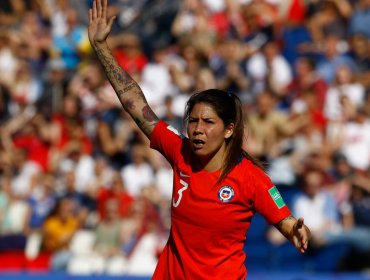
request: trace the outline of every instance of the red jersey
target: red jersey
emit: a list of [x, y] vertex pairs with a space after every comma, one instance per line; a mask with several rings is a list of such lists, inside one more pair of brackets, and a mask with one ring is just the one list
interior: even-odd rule
[[172, 206], [171, 213], [171, 231], [168, 241], [160, 257], [152, 279], [184, 279], [188, 280], [193, 279], [245, 279], [247, 272], [244, 264], [245, 256], [243, 249], [248, 229], [252, 218], [256, 211], [262, 214], [270, 224], [275, 224], [290, 215], [290, 211], [283, 201], [279, 193], [267, 175], [246, 158], [242, 158], [232, 171], [217, 186], [216, 183], [221, 171], [210, 172], [203, 170], [195, 170], [191, 163], [194, 159], [189, 140], [180, 134], [173, 128], [160, 120], [154, 129], [151, 140], [151, 147], [162, 153], [172, 166], [174, 173]]

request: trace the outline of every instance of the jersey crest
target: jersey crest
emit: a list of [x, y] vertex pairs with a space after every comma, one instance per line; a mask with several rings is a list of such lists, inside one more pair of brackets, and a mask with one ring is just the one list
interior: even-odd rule
[[234, 195], [234, 191], [232, 187], [226, 185], [221, 187], [218, 192], [218, 197], [220, 201], [225, 202], [229, 202], [233, 199]]

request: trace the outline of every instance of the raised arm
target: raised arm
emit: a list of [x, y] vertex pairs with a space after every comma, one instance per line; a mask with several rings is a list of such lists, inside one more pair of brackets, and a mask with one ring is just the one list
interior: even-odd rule
[[123, 68], [118, 63], [114, 57], [106, 41], [112, 27], [115, 16], [107, 18], [107, 0], [104, 0], [103, 5], [101, 4], [101, 0], [94, 0], [92, 8], [89, 11], [89, 26], [88, 30], [90, 42], [104, 70], [107, 77], [114, 89], [123, 107], [131, 116], [139, 127], [150, 140], [154, 128], [158, 120], [158, 118], [149, 106], [142, 91], [139, 86]]
[[288, 216], [288, 217], [284, 219], [275, 225], [276, 228], [295, 246], [299, 252], [304, 253], [308, 248], [308, 241], [310, 238], [310, 231], [307, 226], [304, 225], [304, 220], [303, 218], [299, 218], [298, 220], [292, 216]]

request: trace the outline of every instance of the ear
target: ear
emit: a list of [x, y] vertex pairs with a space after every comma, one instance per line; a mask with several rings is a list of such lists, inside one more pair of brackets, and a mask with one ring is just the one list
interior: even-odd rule
[[233, 134], [235, 126], [235, 124], [234, 123], [230, 123], [229, 126], [228, 124], [225, 130], [225, 139], [229, 139]]

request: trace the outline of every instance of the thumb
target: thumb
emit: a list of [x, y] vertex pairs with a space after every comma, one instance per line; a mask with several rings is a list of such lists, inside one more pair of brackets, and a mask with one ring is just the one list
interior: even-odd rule
[[113, 17], [110, 17], [108, 21], [108, 25], [109, 29], [111, 29], [114, 21], [116, 18], [116, 16], [111, 16]]
[[304, 223], [304, 219], [305, 218], [301, 217], [297, 220], [295, 227], [297, 228], [295, 229], [301, 229], [303, 227]]

